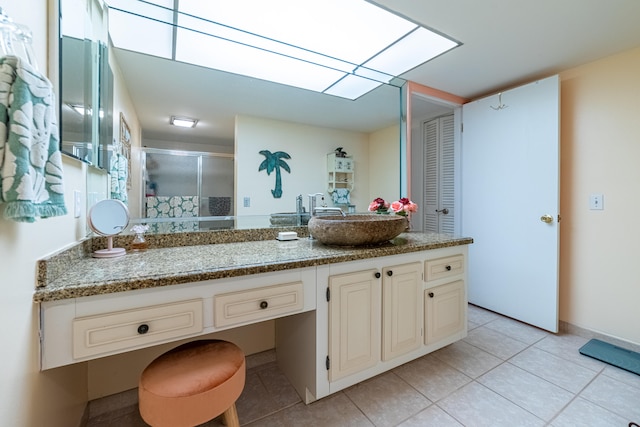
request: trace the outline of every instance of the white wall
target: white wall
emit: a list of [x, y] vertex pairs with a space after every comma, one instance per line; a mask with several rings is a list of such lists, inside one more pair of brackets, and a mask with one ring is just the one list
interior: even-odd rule
[[[639, 225], [640, 206], [640, 49], [635, 49], [561, 73], [561, 208], [560, 319], [577, 326], [611, 335], [636, 344], [640, 344], [640, 264], [640, 229]], [[604, 211], [589, 210], [588, 197], [596, 192], [604, 195]]]
[[[0, 426], [39, 426], [62, 427], [77, 426], [83, 413], [87, 395], [87, 364], [82, 364], [39, 372], [38, 307], [32, 300], [35, 285], [36, 261], [50, 253], [73, 243], [84, 235], [85, 225], [84, 215], [78, 219], [73, 218], [72, 190], [86, 191], [83, 164], [65, 156], [63, 160], [66, 206], [72, 213], [65, 216], [41, 220], [31, 224], [10, 221], [3, 218], [4, 207], [0, 204], [0, 264], [2, 295], [0, 302], [0, 336], [2, 340], [2, 362], [0, 370]], [[47, 71], [48, 29], [47, 22], [48, 4], [47, 0], [27, 0], [13, 1], [1, 0], [0, 6], [14, 21], [28, 26], [32, 31], [37, 59], [41, 70]]]
[[142, 217], [141, 213], [142, 175], [140, 165], [140, 159], [141, 135], [142, 131], [134, 105], [124, 81], [121, 70], [118, 64], [114, 54], [110, 51], [109, 59], [114, 78], [114, 82], [113, 123], [114, 129], [113, 133], [114, 139], [120, 140], [121, 131], [120, 114], [122, 113], [129, 128], [131, 133], [131, 168], [129, 171], [131, 178], [131, 188], [128, 193], [128, 208], [131, 216], [135, 218]]
[[[390, 203], [402, 197], [407, 197], [400, 194], [400, 130], [399, 125], [394, 125], [370, 134], [369, 139], [369, 192], [368, 203], [377, 197], [381, 197]], [[362, 212], [369, 206], [362, 206]]]
[[[332, 205], [330, 196], [327, 191], [326, 155], [341, 146], [354, 159], [355, 183], [351, 199], [357, 210], [365, 210], [369, 202], [369, 159], [368, 134], [312, 126], [288, 122], [245, 116], [238, 116], [236, 120], [236, 212], [237, 216], [250, 215], [264, 215], [277, 212], [295, 212], [295, 201], [298, 194], [304, 195], [304, 206], [308, 205], [308, 194], [320, 192], [324, 194], [327, 205]], [[269, 175], [265, 171], [258, 171], [259, 166], [265, 157], [258, 152], [262, 150], [283, 151], [290, 155], [291, 159], [285, 160], [292, 172], [282, 171], [282, 198], [275, 199], [270, 191], [275, 188], [275, 171]], [[250, 207], [243, 207], [243, 197], [250, 197]]]

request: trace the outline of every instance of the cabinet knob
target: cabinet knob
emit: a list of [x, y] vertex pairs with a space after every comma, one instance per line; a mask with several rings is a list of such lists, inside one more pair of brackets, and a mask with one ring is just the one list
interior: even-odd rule
[[450, 265], [446, 265], [445, 269], [448, 271], [451, 271], [452, 267]]
[[431, 299], [432, 298], [434, 297], [434, 293], [433, 292], [429, 292], [428, 295]]
[[375, 278], [379, 278], [381, 277], [381, 273], [379, 272], [377, 272], [374, 274]]
[[260, 308], [262, 309], [266, 309], [268, 306], [268, 302], [266, 301], [261, 301], [260, 304]]
[[393, 271], [392, 270], [389, 270], [385, 273], [389, 276], [392, 276], [393, 275]]
[[138, 326], [137, 332], [142, 335], [147, 333], [149, 330], [149, 326], [146, 324], [142, 324]]

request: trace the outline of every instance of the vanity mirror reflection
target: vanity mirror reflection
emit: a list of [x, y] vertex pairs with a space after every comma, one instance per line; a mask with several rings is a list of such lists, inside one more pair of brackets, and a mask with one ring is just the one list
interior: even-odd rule
[[62, 71], [60, 81], [60, 147], [62, 152], [98, 168], [105, 168], [108, 163], [108, 149], [113, 133], [112, 105], [113, 101], [113, 77], [108, 57], [107, 11], [100, 0], [60, 0], [60, 62]]
[[[391, 199], [401, 197], [404, 167], [400, 157], [404, 122], [401, 117], [403, 81], [397, 78], [390, 84], [381, 86], [355, 100], [351, 100], [184, 63], [110, 46], [109, 61], [113, 74], [113, 116], [124, 114], [131, 129], [131, 166], [129, 171], [131, 186], [128, 190], [128, 205], [132, 223], [145, 221], [148, 177], [146, 173], [144, 149], [214, 153], [233, 157], [233, 205], [231, 212], [237, 219], [263, 217], [261, 221], [235, 221], [235, 227], [261, 225], [268, 227], [270, 212], [295, 212], [295, 197], [321, 191], [326, 187], [326, 154], [345, 144], [341, 138], [346, 134], [359, 142], [355, 159], [359, 182], [354, 195], [358, 211], [364, 211], [371, 198], [381, 196]], [[265, 173], [258, 174], [259, 149], [280, 150], [283, 124], [286, 132], [296, 129], [296, 142], [288, 141], [284, 150], [292, 154], [292, 176], [282, 200], [275, 200], [267, 189], [257, 194], [249, 186], [268, 180]], [[198, 125], [190, 130], [169, 125], [170, 116], [185, 116], [199, 119]], [[102, 188], [88, 188], [89, 193], [109, 195], [107, 178], [99, 181]], [[62, 74], [73, 73], [73, 67], [62, 54]], [[262, 128], [253, 127], [251, 132], [245, 132], [248, 125], [259, 123]], [[119, 129], [115, 122], [113, 135], [118, 139]], [[111, 19], [115, 12], [105, 8], [106, 15]], [[102, 142], [109, 146], [110, 138], [99, 138]], [[246, 138], [255, 138], [249, 144]], [[89, 2], [99, 0], [75, 0]], [[347, 145], [346, 151], [354, 151]]]

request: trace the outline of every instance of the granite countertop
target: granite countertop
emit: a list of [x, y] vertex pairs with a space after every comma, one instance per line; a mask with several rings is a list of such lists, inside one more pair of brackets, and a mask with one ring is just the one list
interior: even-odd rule
[[[469, 244], [473, 242], [471, 238], [429, 233], [407, 232], [384, 244], [371, 247], [330, 247], [305, 237], [290, 241], [280, 241], [272, 239], [149, 249], [143, 252], [132, 252], [117, 258], [98, 259], [87, 256], [76, 261], [67, 263], [64, 269], [54, 276], [42, 280], [34, 294], [34, 303], [52, 301], [208, 280], [233, 277], [321, 265]], [[40, 265], [46, 271], [46, 259]]]

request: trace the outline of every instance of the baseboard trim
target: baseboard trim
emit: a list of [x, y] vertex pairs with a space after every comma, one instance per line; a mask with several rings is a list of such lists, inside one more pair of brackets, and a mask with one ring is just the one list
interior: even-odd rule
[[636, 352], [640, 352], [640, 345], [629, 342], [612, 336], [574, 325], [564, 321], [559, 321], [559, 328], [561, 333], [566, 333], [583, 337], [589, 339], [598, 339], [623, 348], [631, 350]]

